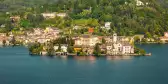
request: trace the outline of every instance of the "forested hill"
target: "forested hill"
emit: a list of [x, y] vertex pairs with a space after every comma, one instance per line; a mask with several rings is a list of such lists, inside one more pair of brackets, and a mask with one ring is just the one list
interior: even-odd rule
[[0, 0], [0, 11], [14, 11], [19, 9], [23, 9], [25, 7], [31, 7], [44, 4], [47, 3], [52, 3], [58, 0]]
[[[10, 11], [14, 10], [12, 11], [19, 9], [21, 9], [27, 7], [33, 7], [45, 4], [57, 3], [57, 1], [61, 2], [64, 1], [68, 2], [73, 1], [83, 1], [81, 0], [0, 0], [0, 11]], [[161, 4], [163, 6], [168, 7], [168, 1], [166, 0], [141, 0], [144, 1], [150, 1], [148, 2], [153, 1], [157, 1], [157, 3]], [[110, 1], [130, 1], [128, 0], [109, 0]], [[88, 0], [89, 2], [92, 1], [102, 1], [100, 0]], [[109, 1], [107, 0], [105, 0], [105, 1]], [[135, 0], [131, 0], [133, 1]], [[87, 3], [87, 0], [86, 1]]]
[[[145, 4], [137, 7], [136, 0], [0, 0], [1, 1], [0, 6], [0, 11], [5, 11], [9, 12], [13, 14], [19, 14], [29, 12], [33, 13], [52, 12], [67, 12], [69, 15], [73, 20], [86, 19], [90, 19], [90, 18], [98, 20], [100, 25], [91, 25], [95, 27], [102, 25], [105, 22], [111, 22], [111, 28], [108, 32], [116, 31], [118, 34], [123, 35], [143, 34], [147, 34], [150, 38], [150, 36], [159, 35], [159, 36], [163, 34], [163, 32], [168, 31], [168, 11], [167, 7], [168, 5], [168, 1], [166, 0], [138, 0], [143, 2]], [[15, 11], [15, 10], [19, 10], [20, 11]]]

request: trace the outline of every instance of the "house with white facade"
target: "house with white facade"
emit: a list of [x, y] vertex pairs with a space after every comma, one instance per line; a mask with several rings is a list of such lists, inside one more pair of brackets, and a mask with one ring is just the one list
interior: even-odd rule
[[42, 15], [45, 19], [49, 19], [54, 18], [56, 17], [56, 13], [52, 12], [54, 13], [42, 13]]
[[142, 1], [138, 0], [136, 0], [136, 5], [139, 6], [143, 6], [144, 4]]
[[147, 2], [143, 2], [139, 0], [136, 0], [136, 6], [141, 6], [150, 4]]
[[67, 14], [65, 13], [57, 13], [56, 16], [59, 17], [63, 18], [67, 16]]
[[[140, 0], [135, 0], [136, 4], [135, 2], [136, 6], [140, 6], [149, 5], [149, 3], [147, 2], [143, 2]], [[124, 3], [127, 5], [130, 3], [126, 2]]]
[[[61, 44], [61, 51], [65, 53], [67, 53], [67, 51], [68, 45], [64, 44]], [[59, 47], [59, 45], [55, 45], [54, 48], [55, 51], [57, 51]]]
[[100, 27], [103, 29], [107, 29], [108, 31], [111, 27], [111, 22], [106, 22], [105, 21], [104, 26]]

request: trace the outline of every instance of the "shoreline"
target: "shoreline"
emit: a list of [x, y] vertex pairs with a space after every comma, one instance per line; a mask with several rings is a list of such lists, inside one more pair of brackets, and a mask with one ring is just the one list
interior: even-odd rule
[[[132, 53], [134, 54], [117, 54], [113, 55], [101, 54], [99, 56], [93, 55], [95, 54], [87, 55], [85, 56], [91, 56], [100, 57], [104, 56], [102, 57], [111, 56], [136, 56], [134, 57], [141, 56], [152, 56], [152, 53], [140, 54]], [[66, 53], [68, 54], [60, 55], [51, 55], [54, 56], [81, 56], [83, 55], [78, 55], [75, 53]], [[29, 52], [29, 55], [34, 56], [47, 56], [49, 55], [43, 54], [34, 54]], [[14, 46], [10, 45], [6, 45], [8, 46], [4, 46], [0, 47], [0, 48], [9, 47], [13, 47], [22, 46], [27, 47], [24, 45], [16, 45]], [[144, 44], [146, 44], [145, 42]], [[154, 44], [153, 42], [152, 44]]]
[[141, 42], [139, 43], [134, 43], [137, 44], [168, 44], [168, 42]]
[[[98, 56], [94, 55], [95, 54], [90, 55], [86, 55], [86, 56], [90, 56], [101, 57], [114, 56], [131, 56], [135, 57], [140, 56], [152, 56], [152, 53], [149, 53], [145, 54], [127, 54], [123, 55], [119, 54], [113, 55], [102, 54]], [[63, 55], [52, 55], [55, 56], [81, 56], [82, 58], [82, 55], [80, 55], [69, 53], [71, 54]], [[40, 55], [34, 54], [30, 54], [28, 55], [35, 56], [49, 56], [47, 55]], [[52, 56], [51, 55], [51, 57], [52, 57]]]

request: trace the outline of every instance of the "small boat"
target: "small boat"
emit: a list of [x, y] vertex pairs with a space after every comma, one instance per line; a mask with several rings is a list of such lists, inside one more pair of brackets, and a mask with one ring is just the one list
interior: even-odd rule
[[151, 53], [147, 54], [145, 55], [147, 56], [151, 56], [153, 54]]

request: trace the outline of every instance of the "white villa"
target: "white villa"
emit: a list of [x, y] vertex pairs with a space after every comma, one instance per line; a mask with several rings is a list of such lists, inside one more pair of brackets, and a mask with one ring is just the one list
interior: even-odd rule
[[[63, 45], [62, 43], [61, 47], [61, 51], [66, 53], [67, 51], [67, 45]], [[54, 50], [57, 51], [59, 47], [59, 45], [55, 45], [57, 46], [54, 46]]]
[[145, 3], [139, 0], [136, 0], [136, 6], [141, 6], [150, 4], [147, 2]]
[[[142, 6], [150, 4], [147, 2], [145, 3], [140, 0], [135, 0], [136, 4], [135, 2], [136, 6]], [[125, 2], [126, 5], [128, 5], [128, 2]]]
[[56, 16], [59, 17], [63, 18], [67, 16], [67, 14], [65, 13], [57, 13]]
[[109, 30], [111, 26], [110, 27], [111, 23], [112, 22], [105, 22], [104, 26], [101, 27], [101, 28]]
[[56, 17], [56, 13], [42, 13], [42, 14], [45, 19], [49, 19], [54, 18]]
[[59, 13], [53, 12], [51, 13], [42, 13], [42, 16], [46, 19], [51, 19], [57, 17], [55, 16], [63, 18], [67, 16], [67, 14], [65, 13]]

